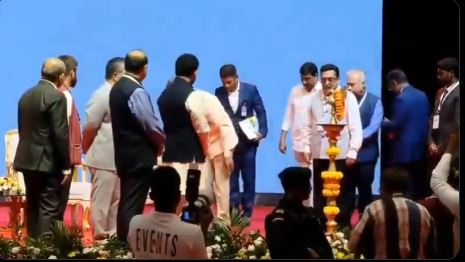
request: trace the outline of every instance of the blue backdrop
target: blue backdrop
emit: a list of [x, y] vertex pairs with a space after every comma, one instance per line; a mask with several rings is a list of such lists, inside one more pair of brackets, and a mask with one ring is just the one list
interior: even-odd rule
[[[333, 63], [339, 66], [341, 71], [341, 82], [345, 83], [347, 69], [358, 68], [366, 70], [369, 90], [380, 96], [381, 69], [382, 0], [252, 0], [201, 0], [197, 1], [181, 0], [113, 0], [109, 1], [61, 0], [1, 0], [0, 6], [0, 86], [2, 90], [0, 109], [2, 116], [0, 122], [0, 134], [17, 127], [17, 102], [23, 92], [39, 80], [41, 64], [45, 58], [65, 54], [73, 54], [79, 61], [77, 86], [73, 93], [76, 99], [83, 123], [86, 103], [91, 94], [104, 80], [104, 67], [107, 60], [115, 56], [124, 56], [129, 49], [140, 48], [149, 54], [149, 75], [144, 83], [154, 102], [167, 82], [174, 75], [174, 61], [181, 53], [190, 52], [199, 57], [200, 65], [196, 88], [212, 91], [221, 84], [218, 74], [220, 65], [231, 62], [237, 66], [241, 80], [257, 85], [264, 101], [268, 116], [269, 132], [259, 149], [257, 159], [257, 192], [282, 192], [277, 173], [283, 168], [295, 163], [291, 150], [284, 157], [278, 150], [280, 128], [290, 88], [300, 81], [298, 71], [301, 64], [307, 61], [313, 61], [319, 66], [325, 63]], [[0, 174], [4, 174], [5, 166], [4, 161], [0, 161]], [[373, 187], [378, 193], [378, 172]], [[0, 160], [4, 157], [4, 150], [0, 150]]]

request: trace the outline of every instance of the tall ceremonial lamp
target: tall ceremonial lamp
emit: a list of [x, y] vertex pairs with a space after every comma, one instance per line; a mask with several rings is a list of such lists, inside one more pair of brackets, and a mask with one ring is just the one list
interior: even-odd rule
[[323, 181], [323, 190], [322, 194], [327, 198], [327, 204], [324, 208], [324, 213], [327, 219], [326, 227], [327, 229], [327, 233], [335, 232], [337, 224], [335, 220], [340, 211], [339, 207], [337, 205], [336, 200], [340, 193], [340, 182], [343, 177], [343, 172], [337, 171], [335, 162], [336, 158], [340, 153], [341, 149], [337, 147], [337, 143], [340, 133], [347, 124], [338, 124], [338, 121], [344, 120], [346, 107], [345, 108], [346, 90], [341, 88], [341, 89], [335, 91], [330, 95], [325, 97], [325, 102], [331, 105], [331, 120], [329, 124], [318, 124], [324, 128], [329, 142], [329, 146], [326, 151], [326, 153], [329, 157], [329, 167], [327, 171], [323, 171], [321, 174]]

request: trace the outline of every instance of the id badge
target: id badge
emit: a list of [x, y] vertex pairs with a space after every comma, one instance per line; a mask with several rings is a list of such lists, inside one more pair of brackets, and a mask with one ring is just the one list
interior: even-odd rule
[[245, 103], [243, 103], [243, 105], [241, 107], [241, 115], [242, 117], [246, 117], [247, 115], [247, 107]]
[[433, 117], [433, 124], [432, 128], [434, 129], [438, 129], [439, 127], [439, 115], [437, 114], [436, 113]]

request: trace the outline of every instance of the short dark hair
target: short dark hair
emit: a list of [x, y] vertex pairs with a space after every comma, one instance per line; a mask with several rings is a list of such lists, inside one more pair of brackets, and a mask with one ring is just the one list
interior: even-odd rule
[[154, 171], [153, 176], [151, 180], [151, 197], [152, 195], [156, 206], [165, 209], [170, 209], [177, 206], [179, 200], [180, 194], [180, 177], [177, 171], [173, 167], [169, 166], [158, 166]]
[[386, 169], [383, 171], [382, 189], [388, 192], [394, 193], [398, 192], [402, 193], [406, 193], [409, 189], [410, 177], [407, 171], [399, 167], [390, 167]]
[[335, 71], [337, 79], [338, 77], [339, 79], [339, 69], [336, 65], [332, 64], [326, 64], [320, 67], [320, 73], [322, 73], [326, 71]]
[[192, 75], [198, 69], [199, 65], [199, 61], [195, 55], [186, 53], [187, 54], [183, 54], [177, 58], [175, 65], [175, 73], [177, 76], [181, 76], [188, 77]]
[[68, 76], [71, 72], [77, 68], [78, 64], [77, 60], [72, 56], [70, 55], [62, 55], [58, 57], [58, 58], [63, 61], [66, 67], [65, 75]]
[[114, 74], [120, 70], [124, 65], [125, 59], [121, 57], [114, 57], [107, 62], [105, 69], [105, 78], [108, 80], [112, 78], [113, 74]]
[[137, 49], [132, 51], [131, 51], [126, 55], [124, 63], [125, 69], [128, 72], [133, 73], [137, 73], [141, 71], [148, 63], [148, 59], [147, 55], [141, 50]]
[[395, 69], [393, 70], [389, 71], [386, 77], [387, 81], [390, 82], [395, 81], [399, 83], [404, 83], [408, 82], [408, 79], [404, 71], [400, 69]]
[[308, 75], [317, 76], [318, 72], [318, 68], [317, 67], [314, 63], [310, 62], [305, 62], [300, 68], [300, 74], [303, 75]]
[[448, 57], [441, 60], [437, 63], [437, 68], [443, 70], [452, 72], [456, 78], [459, 78], [459, 63], [457, 58], [453, 57]]
[[[310, 185], [309, 182], [311, 178], [312, 174], [312, 173], [311, 169], [302, 167], [287, 167], [277, 175], [280, 178], [281, 182], [283, 188], [286, 193], [295, 188], [297, 188], [306, 187]], [[310, 188], [311, 190], [311, 185]]]
[[236, 67], [232, 64], [226, 64], [222, 66], [221, 66], [219, 74], [220, 74], [220, 78], [233, 77], [237, 77], [237, 71]]

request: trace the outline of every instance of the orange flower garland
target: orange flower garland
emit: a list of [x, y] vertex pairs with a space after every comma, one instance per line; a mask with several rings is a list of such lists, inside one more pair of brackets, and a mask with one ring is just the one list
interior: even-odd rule
[[346, 111], [345, 104], [346, 94], [346, 90], [342, 89], [340, 89], [335, 92], [334, 93], [334, 97], [335, 115], [337, 120], [340, 121], [345, 118], [345, 109]]
[[340, 192], [340, 181], [343, 177], [343, 173], [338, 171], [323, 171], [322, 173], [322, 177], [324, 181], [323, 186], [322, 194], [326, 197], [335, 197], [339, 196]]
[[335, 216], [339, 214], [340, 213], [340, 209], [336, 206], [326, 206], [323, 211], [325, 215]]

